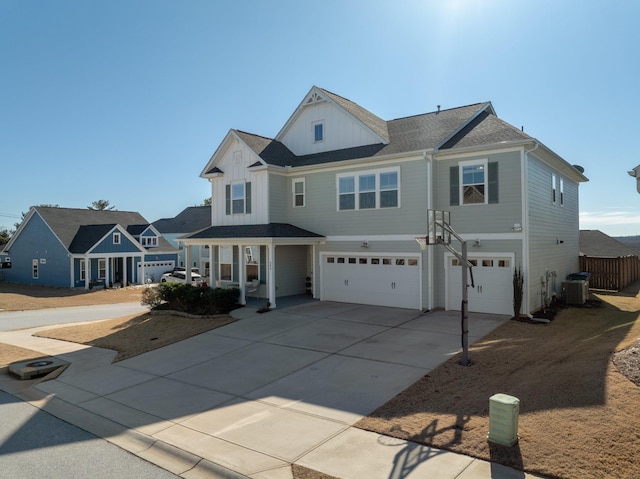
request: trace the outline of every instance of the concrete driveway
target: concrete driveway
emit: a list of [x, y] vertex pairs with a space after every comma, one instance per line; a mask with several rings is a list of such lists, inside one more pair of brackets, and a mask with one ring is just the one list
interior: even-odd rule
[[[291, 478], [290, 465], [295, 463], [339, 477], [369, 478], [410, 477], [468, 478], [525, 477], [505, 468], [471, 458], [387, 438], [352, 428], [353, 424], [460, 350], [460, 325], [458, 312], [435, 312], [422, 315], [419, 311], [327, 302], [314, 302], [259, 314], [251, 307], [232, 312], [240, 321], [172, 345], [111, 365], [112, 352], [74, 345], [65, 353], [60, 341], [30, 338], [28, 331], [5, 333], [1, 340], [58, 356], [74, 364], [58, 378], [32, 386], [20, 396], [38, 402], [44, 409], [101, 436], [183, 477], [234, 471], [245, 476], [264, 479]], [[472, 343], [509, 319], [504, 316], [470, 314], [468, 342]], [[398, 466], [405, 472], [397, 476]]]

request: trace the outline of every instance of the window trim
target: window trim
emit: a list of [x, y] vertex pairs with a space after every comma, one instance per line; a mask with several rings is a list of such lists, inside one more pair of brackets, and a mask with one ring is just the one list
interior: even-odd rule
[[[234, 280], [233, 256], [233, 251], [234, 247], [227, 245], [219, 245], [218, 258], [218, 279], [221, 281], [229, 281], [233, 282]], [[230, 266], [230, 279], [222, 279], [222, 275], [221, 270], [223, 264]], [[229, 248], [231, 253], [231, 257], [230, 262], [223, 261], [223, 256], [222, 254], [223, 248]]]
[[564, 206], [564, 183], [563, 178], [560, 177], [559, 180], [559, 202], [561, 207]]
[[[306, 206], [306, 185], [305, 178], [298, 178], [292, 180], [292, 204], [293, 208], [301, 208]], [[296, 185], [301, 183], [302, 187], [302, 193], [296, 193]], [[302, 204], [298, 205], [296, 203], [296, 198], [301, 196], [302, 200]]]
[[[401, 182], [400, 167], [389, 167], [384, 168], [355, 171], [336, 174], [336, 209], [338, 212], [347, 211], [363, 211], [397, 209], [401, 207]], [[375, 180], [375, 206], [371, 208], [360, 208], [360, 177], [369, 176], [374, 174]], [[383, 190], [381, 187], [380, 175], [394, 172], [396, 176], [396, 189], [391, 189], [387, 188]], [[396, 191], [397, 195], [395, 206], [381, 206], [381, 192]], [[340, 180], [347, 178], [353, 178], [353, 182], [354, 188], [353, 192], [348, 192], [342, 193], [340, 189]], [[341, 208], [340, 201], [343, 195], [354, 195], [354, 208]]]
[[106, 258], [99, 258], [98, 261], [98, 279], [106, 279]]
[[141, 242], [142, 246], [153, 247], [158, 246], [158, 240], [157, 236], [143, 236]]
[[39, 263], [38, 259], [33, 259], [32, 262], [32, 279], [39, 279]]
[[[489, 204], [489, 189], [488, 158], [481, 159], [477, 159], [458, 162], [459, 180], [459, 206], [470, 206], [485, 205]], [[482, 166], [484, 175], [483, 184], [484, 190], [483, 197], [483, 202], [469, 203], [464, 203], [464, 191], [465, 187], [464, 178], [464, 167]], [[474, 185], [480, 183], [473, 183]]]
[[120, 245], [121, 243], [121, 236], [120, 232], [114, 232], [113, 235], [113, 244], [116, 245]]

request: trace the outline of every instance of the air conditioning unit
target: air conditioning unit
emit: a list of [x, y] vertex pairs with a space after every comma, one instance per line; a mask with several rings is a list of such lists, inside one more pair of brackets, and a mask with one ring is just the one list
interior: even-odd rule
[[586, 281], [580, 280], [564, 281], [563, 284], [563, 296], [566, 304], [577, 305], [584, 305], [588, 299], [589, 289], [589, 283]]

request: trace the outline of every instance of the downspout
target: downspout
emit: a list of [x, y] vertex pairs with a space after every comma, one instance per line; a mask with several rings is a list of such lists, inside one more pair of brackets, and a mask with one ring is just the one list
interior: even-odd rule
[[530, 232], [529, 223], [529, 217], [528, 213], [529, 209], [528, 172], [528, 155], [539, 147], [539, 142], [535, 140], [535, 146], [529, 150], [523, 150], [522, 172], [521, 176], [522, 180], [522, 184], [521, 189], [523, 193], [522, 204], [522, 217], [523, 227], [522, 250], [522, 268], [525, 272], [523, 289], [524, 299], [523, 303], [526, 305], [526, 314], [529, 318], [533, 318], [530, 313], [531, 309], [529, 289], [530, 272], [529, 265], [529, 236]]
[[[434, 302], [434, 289], [433, 284], [434, 270], [434, 263], [433, 259], [434, 257], [433, 248], [427, 248], [427, 279], [428, 283], [427, 298], [427, 309], [432, 311]], [[423, 155], [424, 159], [427, 160], [427, 183], [428, 187], [427, 196], [427, 209], [433, 209], [433, 193], [434, 183], [432, 175], [433, 175], [433, 154], [429, 154], [424, 150]]]

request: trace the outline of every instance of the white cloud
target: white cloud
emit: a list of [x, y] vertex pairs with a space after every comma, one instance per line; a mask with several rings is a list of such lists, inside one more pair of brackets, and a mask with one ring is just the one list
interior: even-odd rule
[[611, 236], [640, 235], [640, 211], [634, 209], [627, 211], [622, 210], [608, 211], [586, 211], [580, 212], [579, 219], [580, 229], [600, 230]]

